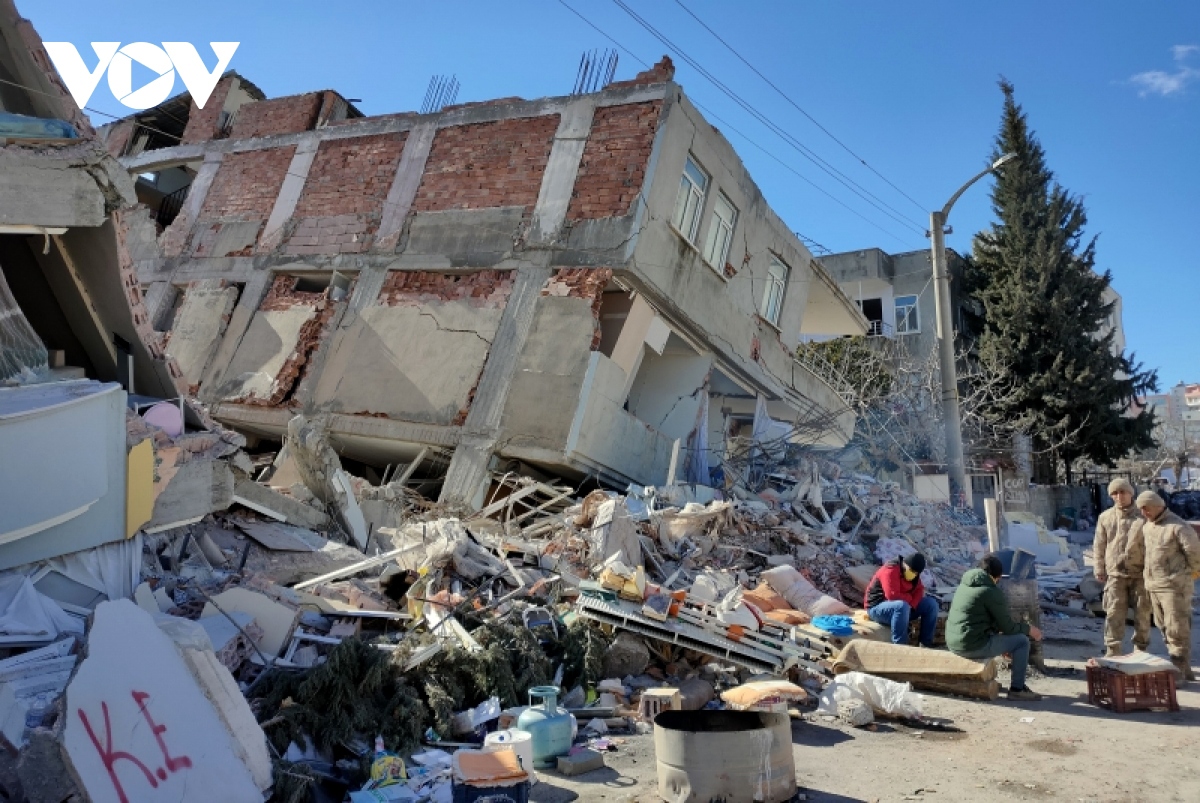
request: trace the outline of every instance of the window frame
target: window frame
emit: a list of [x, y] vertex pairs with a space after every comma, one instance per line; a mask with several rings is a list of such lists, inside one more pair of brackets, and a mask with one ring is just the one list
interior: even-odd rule
[[[894, 330], [896, 335], [921, 334], [921, 319], [919, 307], [919, 294], [906, 294], [900, 296], [896, 296], [894, 300]], [[907, 310], [904, 315], [905, 324], [902, 329], [900, 313], [902, 308]], [[915, 327], [909, 329], [907, 323], [910, 319], [915, 320]], [[901, 304], [901, 299], [912, 299], [911, 304]]]
[[[723, 191], [718, 191], [715, 199], [704, 248], [702, 255], [706, 263], [715, 269], [718, 273], [724, 277], [724, 270], [730, 252], [739, 214], [739, 210]], [[715, 246], [718, 234], [723, 232], [725, 236], [719, 257], [714, 261], [712, 251]], [[719, 208], [723, 202], [731, 212], [731, 216], [728, 222], [719, 215]]]
[[[767, 270], [766, 283], [760, 303], [759, 312], [759, 317], [776, 328], [780, 328], [780, 320], [790, 277], [791, 267], [779, 257], [772, 254], [772, 258]], [[778, 294], [775, 300], [774, 316], [770, 315], [769, 300], [773, 298], [772, 291], [778, 288]], [[782, 271], [782, 276], [776, 276], [772, 271], [778, 266]]]
[[[711, 176], [689, 152], [682, 173], [670, 224], [687, 242], [695, 247], [699, 234], [700, 224], [707, 199], [707, 193], [712, 181]], [[687, 230], [684, 227], [688, 207], [693, 199], [697, 200]], [[705, 180], [703, 186], [699, 186], [689, 172], [689, 165]]]

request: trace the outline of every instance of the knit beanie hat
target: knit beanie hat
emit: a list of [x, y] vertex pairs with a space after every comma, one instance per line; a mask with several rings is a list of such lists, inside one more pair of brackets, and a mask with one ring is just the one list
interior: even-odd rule
[[1123, 490], [1129, 492], [1132, 496], [1134, 493], [1134, 489], [1130, 482], [1124, 478], [1118, 478], [1111, 481], [1108, 486], [1108, 492], [1110, 496], [1114, 495], [1119, 491]]
[[903, 559], [903, 563], [912, 571], [919, 575], [925, 570], [927, 562], [925, 556], [921, 552], [917, 552]]
[[1137, 507], [1147, 507], [1155, 509], [1165, 508], [1166, 504], [1160, 495], [1153, 491], [1147, 490], [1138, 495], [1136, 502]]

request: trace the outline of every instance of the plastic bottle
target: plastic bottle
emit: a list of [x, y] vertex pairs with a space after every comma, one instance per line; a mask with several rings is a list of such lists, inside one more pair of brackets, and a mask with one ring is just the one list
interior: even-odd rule
[[26, 713], [25, 722], [25, 729], [24, 736], [27, 741], [32, 730], [43, 726], [49, 706], [49, 699], [43, 694], [39, 694], [32, 701]]

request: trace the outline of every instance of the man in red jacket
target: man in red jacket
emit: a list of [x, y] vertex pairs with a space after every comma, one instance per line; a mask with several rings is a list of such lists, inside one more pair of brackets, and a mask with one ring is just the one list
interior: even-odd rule
[[920, 553], [915, 553], [905, 558], [889, 561], [874, 574], [864, 597], [864, 605], [872, 621], [890, 626], [892, 643], [905, 645], [909, 644], [909, 624], [913, 616], [920, 619], [920, 646], [932, 647], [939, 607], [934, 599], [926, 596], [920, 577], [926, 566], [926, 558]]

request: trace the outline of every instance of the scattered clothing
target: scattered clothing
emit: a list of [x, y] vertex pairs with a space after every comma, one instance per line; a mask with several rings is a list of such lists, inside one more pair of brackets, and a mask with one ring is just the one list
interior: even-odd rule
[[850, 636], [854, 634], [852, 617], [841, 615], [816, 616], [812, 621], [813, 625], [835, 636]]

